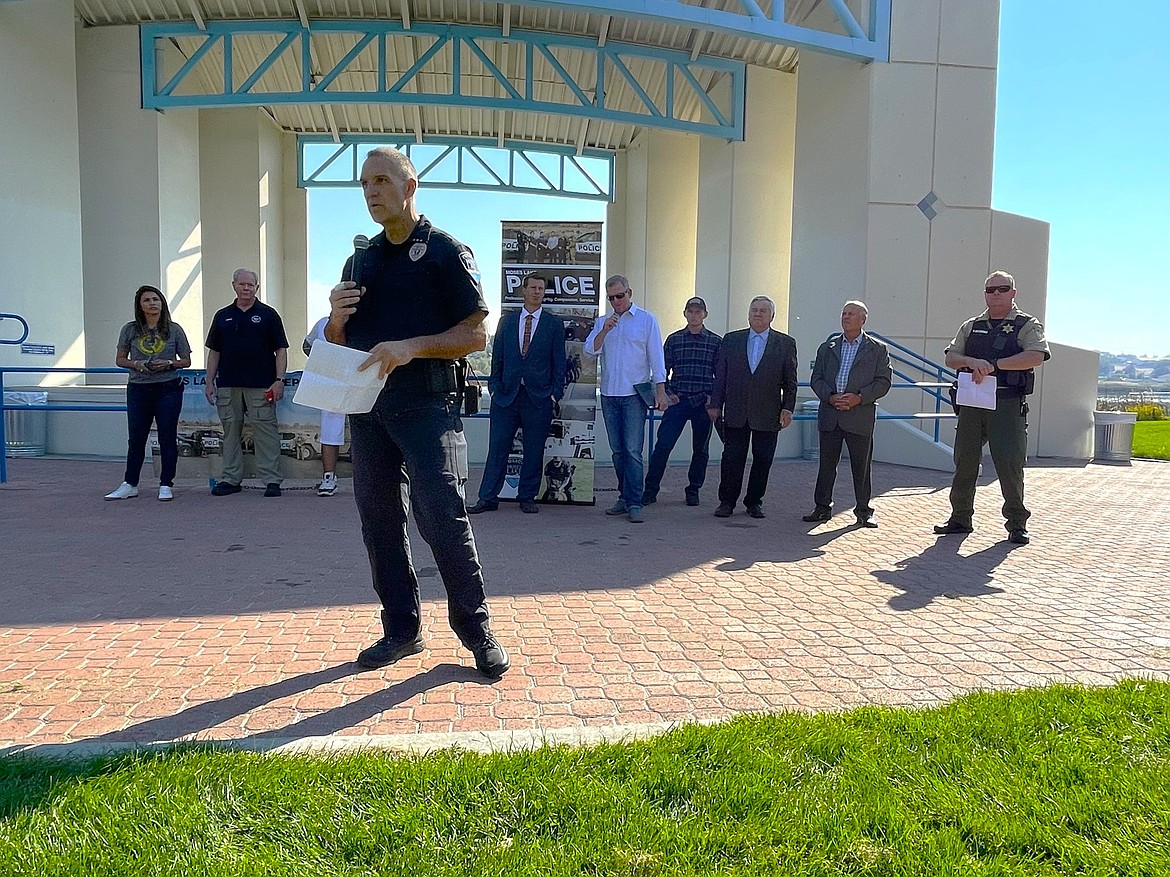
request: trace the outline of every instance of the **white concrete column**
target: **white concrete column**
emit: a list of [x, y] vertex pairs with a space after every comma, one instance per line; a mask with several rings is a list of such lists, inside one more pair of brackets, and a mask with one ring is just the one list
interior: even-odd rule
[[[769, 295], [777, 304], [776, 328], [786, 331], [789, 324], [789, 290], [791, 261], [793, 164], [795, 159], [796, 76], [751, 66], [748, 71], [745, 141], [734, 143], [702, 137], [700, 153], [696, 291], [708, 303], [708, 326], [719, 334], [746, 325], [748, 306], [754, 295]], [[671, 325], [680, 325], [682, 306], [680, 302]]]
[[[157, 113], [140, 108], [141, 90], [138, 59], [138, 30], [134, 27], [78, 28], [77, 33], [77, 89], [79, 129], [86, 146], [80, 155], [86, 342], [86, 361], [91, 367], [112, 366], [120, 327], [133, 318], [133, 293], [141, 284], [161, 285], [160, 252], [160, 201], [158, 165], [159, 149]], [[91, 383], [114, 383], [111, 375], [101, 375]]]
[[263, 123], [258, 111], [249, 109], [200, 110], [199, 117], [200, 188], [203, 252], [203, 308], [205, 325], [209, 325], [215, 312], [232, 301], [231, 277], [235, 268], [244, 267], [260, 272], [261, 300], [271, 304], [267, 273], [262, 254], [260, 196], [261, 178], [260, 127]]
[[297, 187], [297, 144], [295, 135], [285, 132], [281, 137], [282, 155], [282, 216], [281, 220], [283, 269], [282, 280], [282, 314], [290, 343], [290, 369], [303, 368], [304, 357], [300, 342], [309, 329], [324, 313], [308, 313], [308, 275], [307, 190]]
[[[30, 324], [29, 342], [52, 346], [55, 352], [52, 356], [23, 354], [18, 346], [0, 345], [0, 364], [32, 367], [85, 366], [81, 199], [77, 111], [74, 8], [70, 0], [43, 0], [35, 3], [0, 3], [0, 154], [0, 310], [23, 316]], [[21, 385], [74, 383], [71, 376], [28, 376]], [[18, 338], [18, 324], [7, 320], [0, 322], [0, 336]], [[19, 383], [10, 376], [8, 386]]]
[[[620, 151], [615, 157], [614, 180], [614, 200], [607, 206], [605, 225], [605, 266], [602, 279], [625, 271], [627, 263], [626, 249], [628, 240], [627, 217], [628, 193], [627, 176], [628, 154]], [[606, 305], [604, 299], [601, 304]]]
[[205, 364], [204, 341], [208, 327], [204, 318], [202, 232], [200, 212], [199, 147], [199, 114], [197, 110], [169, 110], [164, 114], [158, 114], [159, 255], [163, 285], [174, 319], [185, 329], [192, 347], [193, 366], [199, 368]]
[[673, 313], [681, 312], [685, 300], [695, 293], [695, 246], [698, 211], [697, 191], [699, 148], [698, 137], [645, 129], [637, 138], [627, 154], [625, 204], [625, 266], [611, 260], [612, 272], [627, 275], [635, 292], [635, 302], [651, 311], [663, 325], [670, 325]]

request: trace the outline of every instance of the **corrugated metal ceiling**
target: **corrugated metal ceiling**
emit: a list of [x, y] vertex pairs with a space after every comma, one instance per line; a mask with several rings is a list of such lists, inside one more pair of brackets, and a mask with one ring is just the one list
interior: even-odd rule
[[[558, 33], [724, 58], [787, 72], [794, 71], [798, 54], [793, 48], [682, 25], [607, 16], [544, 6], [513, 6], [469, 0], [143, 0], [75, 0], [77, 16], [85, 26], [129, 25], [148, 22], [241, 21], [256, 19], [375, 19], [417, 23], [451, 23]], [[348, 133], [405, 136], [417, 139], [448, 136], [473, 137], [616, 150], [627, 148], [637, 132], [637, 125], [582, 119], [539, 112], [446, 107], [367, 104], [277, 104], [266, 108], [278, 125], [290, 132], [324, 134]], [[329, 70], [352, 46], [353, 40], [340, 35], [329, 37], [314, 36], [314, 74]], [[245, 67], [255, 68], [275, 44], [273, 37], [236, 38], [233, 51]], [[649, 63], [631, 71], [650, 96], [661, 105], [665, 88], [664, 76]], [[416, 40], [403, 36], [387, 42], [399, 51], [388, 53], [392, 69], [406, 70], [417, 57]], [[301, 75], [291, 52], [265, 74], [274, 86], [289, 88]], [[786, 17], [791, 24], [806, 21], [823, 0], [787, 0]], [[493, 60], [507, 75], [521, 60], [509, 57], [507, 45], [500, 44]], [[634, 106], [638, 99], [626, 82], [614, 81], [617, 101]], [[489, 76], [470, 78], [468, 93], [478, 86], [488, 92], [497, 85]], [[704, 0], [703, 5], [713, 9], [739, 9], [736, 0]], [[697, 118], [704, 112], [696, 96], [679, 108]], [[176, 40], [179, 50], [189, 56], [199, 40]], [[363, 66], [358, 62], [342, 76], [359, 76]], [[540, 86], [547, 89], [564, 88], [551, 78]], [[202, 84], [208, 91], [215, 87], [206, 77]], [[432, 75], [450, 75], [439, 66]], [[760, 2], [766, 12], [771, 3]]]

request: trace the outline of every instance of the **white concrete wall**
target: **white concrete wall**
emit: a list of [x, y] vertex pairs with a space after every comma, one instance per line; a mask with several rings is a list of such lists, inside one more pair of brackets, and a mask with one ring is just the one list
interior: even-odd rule
[[184, 329], [192, 346], [193, 367], [201, 368], [205, 365], [205, 350], [203, 343], [207, 328], [204, 317], [202, 258], [202, 230], [200, 214], [199, 113], [194, 110], [170, 110], [164, 115], [158, 113], [158, 183], [160, 207], [158, 219], [159, 233], [159, 261], [163, 284], [173, 317]]
[[[157, 168], [159, 151], [157, 114], [140, 108], [141, 89], [138, 58], [138, 29], [133, 27], [77, 28], [77, 91], [79, 128], [85, 147], [80, 156], [86, 340], [86, 363], [91, 367], [113, 367], [117, 338], [122, 325], [133, 318], [133, 293], [142, 283], [160, 285], [160, 198]], [[125, 382], [122, 375], [95, 375], [87, 382], [101, 384]]]
[[1090, 460], [1093, 453], [1093, 412], [1096, 406], [1099, 353], [1050, 341], [1052, 359], [1037, 370], [1037, 392], [1030, 400], [1030, 450], [1040, 457], [1067, 457]]
[[[85, 355], [78, 116], [73, 4], [67, 0], [44, 0], [34, 3], [0, 3], [0, 216], [0, 311], [19, 314], [30, 322], [29, 342], [54, 345], [55, 356], [22, 355], [18, 346], [0, 345], [0, 364], [7, 366], [48, 367], [84, 367]], [[9, 375], [7, 386], [72, 383], [74, 377], [29, 375], [20, 380]], [[18, 338], [19, 324], [6, 320], [0, 323], [0, 336]]]
[[661, 322], [666, 315], [681, 312], [685, 300], [695, 294], [695, 270], [698, 200], [699, 141], [696, 137], [669, 132], [646, 130], [639, 134], [626, 156], [626, 263], [624, 267], [610, 260], [614, 273], [620, 273], [629, 278], [636, 303], [652, 312]]
[[261, 116], [258, 127], [258, 143], [259, 176], [257, 184], [257, 200], [259, 211], [260, 272], [264, 282], [263, 300], [283, 314], [285, 298], [283, 218], [284, 202], [282, 133], [267, 117]]
[[209, 325], [214, 313], [235, 299], [230, 283], [235, 268], [244, 267], [260, 273], [260, 299], [270, 303], [267, 277], [260, 244], [260, 127], [262, 123], [259, 111], [249, 109], [199, 110], [199, 157], [200, 201], [203, 255], [203, 316], [205, 325]]
[[[791, 264], [793, 163], [795, 158], [796, 76], [757, 68], [748, 68], [745, 141], [734, 143], [701, 137], [700, 153], [696, 293], [705, 297], [708, 307], [708, 327], [721, 334], [746, 325], [748, 306], [754, 295], [767, 294], [777, 303], [776, 328], [787, 331], [789, 323], [789, 285]], [[688, 295], [677, 304], [679, 314]]]
[[306, 358], [301, 349], [301, 340], [312, 326], [324, 313], [308, 314], [308, 277], [307, 190], [297, 188], [297, 148], [295, 135], [285, 133], [281, 136], [282, 158], [282, 248], [283, 262], [282, 271], [283, 303], [281, 311], [290, 343], [289, 354], [291, 370], [302, 369]]

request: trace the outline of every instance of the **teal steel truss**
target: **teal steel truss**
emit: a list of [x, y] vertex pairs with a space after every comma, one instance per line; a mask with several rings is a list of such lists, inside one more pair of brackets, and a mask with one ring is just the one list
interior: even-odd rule
[[593, 14], [655, 21], [667, 25], [692, 27], [699, 31], [724, 33], [735, 37], [783, 45], [867, 61], [888, 61], [891, 0], [860, 0], [852, 5], [862, 10], [860, 17], [851, 10], [846, 0], [824, 0], [825, 18], [833, 19], [822, 28], [794, 23], [792, 17], [811, 13], [822, 0], [728, 0], [716, 4], [699, 0], [511, 0], [512, 4], [549, 8], [570, 8]]
[[[192, 24], [164, 23], [140, 26], [144, 108], [251, 106], [300, 103], [329, 104], [381, 103], [527, 111], [671, 129], [742, 141], [746, 66], [741, 62], [664, 49], [540, 32], [510, 30], [507, 35], [491, 28], [413, 23], [409, 29], [390, 21], [313, 21], [306, 29], [298, 20], [209, 22], [204, 30]], [[178, 47], [180, 62], [174, 62], [171, 47]]]
[[422, 144], [409, 139], [363, 135], [345, 135], [337, 142], [327, 135], [300, 135], [298, 139], [298, 186], [305, 188], [350, 187], [360, 184], [360, 167], [369, 149], [376, 145], [391, 145], [406, 153], [418, 169], [420, 183], [431, 188], [478, 189], [546, 195], [610, 202], [614, 194], [614, 161], [612, 153], [598, 150], [584, 150], [580, 155], [570, 148], [559, 149], [555, 146], [524, 144], [460, 138], [429, 138]]

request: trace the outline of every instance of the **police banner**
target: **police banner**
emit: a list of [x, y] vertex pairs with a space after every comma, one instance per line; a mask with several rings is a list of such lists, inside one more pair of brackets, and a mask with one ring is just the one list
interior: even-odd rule
[[[177, 439], [179, 456], [177, 477], [217, 480], [221, 473], [223, 430], [216, 407], [207, 401], [205, 394], [206, 371], [185, 371], [181, 378], [184, 389]], [[290, 371], [285, 378], [285, 392], [276, 409], [281, 452], [280, 469], [283, 477], [293, 479], [320, 479], [321, 473], [320, 411], [295, 404], [292, 400], [302, 373]], [[247, 423], [243, 428], [241, 442], [244, 455], [244, 478], [256, 477], [251, 429]], [[351, 474], [349, 463], [349, 433], [347, 420], [344, 442], [340, 449], [339, 476], [345, 477]], [[158, 446], [157, 429], [152, 429], [149, 439], [156, 475], [161, 471], [161, 460]]]
[[[547, 278], [547, 288], [542, 307], [564, 321], [566, 338], [566, 367], [564, 395], [555, 414], [545, 448], [542, 483], [536, 497], [541, 501], [586, 504], [594, 504], [594, 451], [596, 428], [597, 357], [583, 355], [584, 343], [598, 314], [601, 288], [601, 222], [503, 221], [502, 226], [502, 266], [501, 297], [502, 313], [520, 310], [523, 300], [521, 288], [525, 276], [536, 272]], [[509, 460], [501, 498], [516, 498], [522, 456], [521, 437], [517, 434]]]

